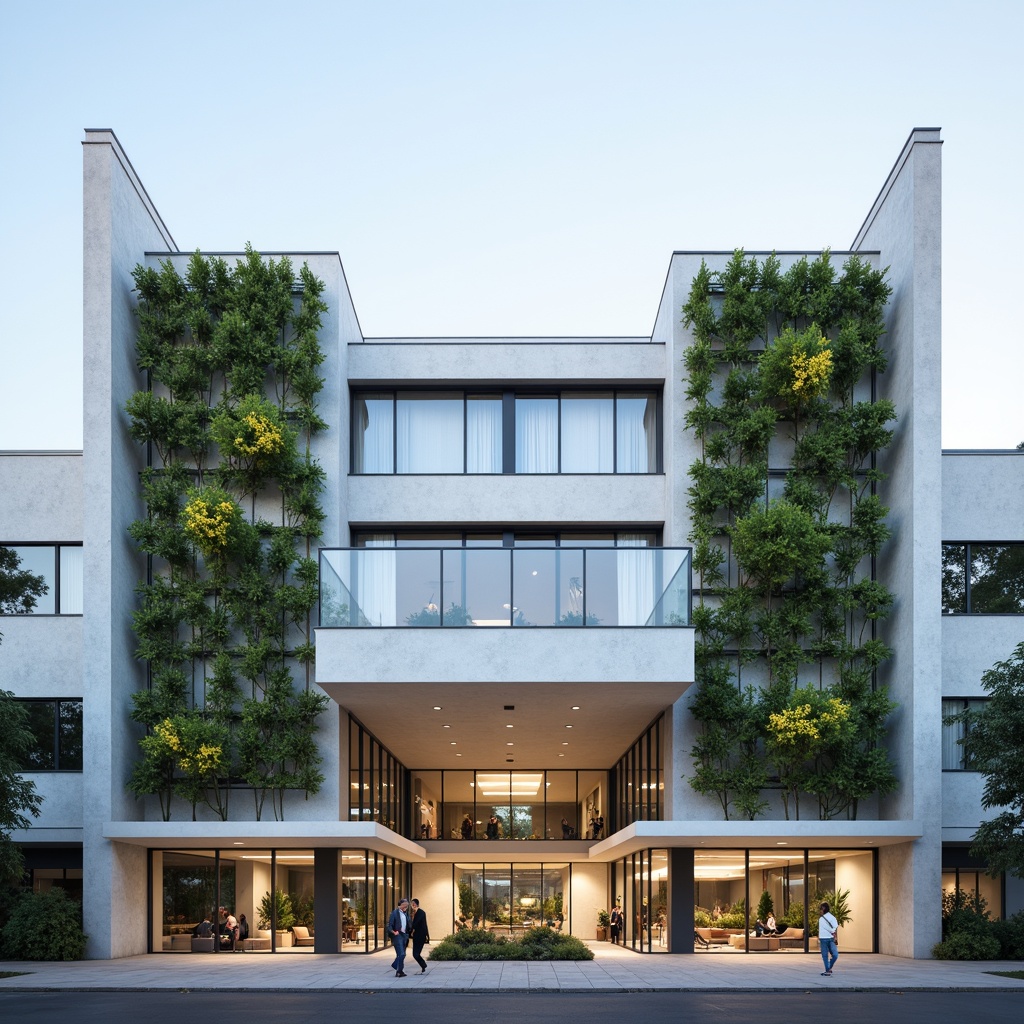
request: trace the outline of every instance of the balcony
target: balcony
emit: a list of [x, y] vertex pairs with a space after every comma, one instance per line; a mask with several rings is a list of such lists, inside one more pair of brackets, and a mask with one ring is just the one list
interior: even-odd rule
[[690, 550], [686, 548], [554, 548], [550, 547], [482, 548], [451, 547], [322, 549], [320, 553], [320, 628], [384, 628], [554, 627], [559, 628], [678, 627], [690, 625]]

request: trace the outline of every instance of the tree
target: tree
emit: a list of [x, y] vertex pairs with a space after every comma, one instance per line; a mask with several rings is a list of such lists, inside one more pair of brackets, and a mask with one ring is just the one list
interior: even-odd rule
[[995, 876], [1004, 871], [1024, 878], [1024, 642], [1015, 648], [1010, 660], [997, 663], [982, 676], [982, 685], [990, 697], [983, 709], [968, 709], [951, 719], [964, 723], [964, 735], [960, 742], [965, 745], [973, 765], [985, 775], [982, 805], [986, 810], [999, 809], [999, 814], [981, 824], [973, 838], [971, 854], [987, 861], [987, 873]]
[[[31, 612], [40, 596], [48, 592], [48, 587], [43, 577], [19, 568], [21, 560], [17, 552], [9, 548], [0, 546], [0, 615], [25, 614]], [[0, 643], [4, 635], [0, 632]]]
[[[19, 847], [12, 842], [10, 833], [15, 829], [28, 828], [27, 812], [38, 817], [41, 801], [32, 782], [24, 780], [19, 772], [34, 740], [27, 727], [27, 717], [22, 705], [15, 700], [13, 693], [0, 689], [0, 882], [15, 884], [20, 881], [23, 870], [23, 858]], [[20, 558], [16, 551], [0, 545], [0, 614], [25, 614], [31, 612], [38, 598], [47, 592], [48, 588], [43, 578], [20, 568]]]
[[0, 690], [0, 883], [18, 884], [23, 872], [23, 857], [20, 849], [11, 839], [11, 831], [30, 827], [26, 813], [38, 817], [41, 799], [36, 792], [34, 782], [23, 780], [20, 770], [34, 739], [27, 727], [27, 716], [23, 707], [9, 691]]

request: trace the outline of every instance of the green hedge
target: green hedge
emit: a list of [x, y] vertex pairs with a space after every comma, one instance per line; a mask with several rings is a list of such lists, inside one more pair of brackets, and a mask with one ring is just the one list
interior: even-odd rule
[[80, 960], [85, 956], [86, 940], [82, 926], [82, 909], [80, 904], [58, 887], [41, 892], [26, 894], [17, 901], [0, 936], [0, 951], [5, 958], [17, 960], [52, 961]]
[[529, 930], [520, 938], [511, 938], [482, 929], [467, 929], [445, 937], [431, 952], [429, 959], [433, 961], [577, 961], [592, 960], [595, 956], [588, 946], [576, 937], [554, 932], [548, 928], [541, 926]]

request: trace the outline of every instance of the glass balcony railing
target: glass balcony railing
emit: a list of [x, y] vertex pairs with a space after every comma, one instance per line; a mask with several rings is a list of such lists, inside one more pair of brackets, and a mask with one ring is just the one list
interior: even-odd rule
[[496, 548], [323, 548], [320, 553], [320, 626], [325, 627], [665, 627], [690, 625], [690, 548]]

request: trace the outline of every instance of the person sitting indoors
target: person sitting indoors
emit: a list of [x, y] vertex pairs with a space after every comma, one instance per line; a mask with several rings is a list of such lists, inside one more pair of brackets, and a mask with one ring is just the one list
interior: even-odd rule
[[210, 916], [208, 913], [201, 922], [194, 928], [192, 933], [194, 937], [198, 937], [205, 938], [212, 937], [213, 933], [213, 927], [210, 921]]
[[766, 924], [758, 918], [755, 922], [755, 933], [756, 937], [761, 937], [764, 933], [766, 929]]
[[778, 930], [773, 913], [769, 913], [766, 920], [764, 930], [765, 934], [770, 935], [776, 935]]

